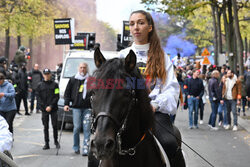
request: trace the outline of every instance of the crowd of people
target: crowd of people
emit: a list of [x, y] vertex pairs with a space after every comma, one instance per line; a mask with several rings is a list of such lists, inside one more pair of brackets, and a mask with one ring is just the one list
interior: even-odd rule
[[[59, 95], [59, 89], [58, 84], [54, 80], [51, 69], [45, 68], [42, 72], [39, 68], [39, 64], [34, 64], [33, 68], [28, 72], [26, 67], [27, 63], [27, 51], [22, 45], [18, 50], [13, 60], [9, 66], [6, 57], [0, 57], [0, 112], [1, 124], [5, 127], [4, 131], [9, 131], [8, 135], [3, 136], [4, 141], [0, 142], [0, 147], [5, 150], [10, 150], [10, 146], [14, 140], [13, 122], [16, 114], [23, 115], [20, 110], [22, 100], [25, 112], [25, 116], [30, 116], [36, 109], [36, 113], [41, 113], [41, 118], [44, 129], [44, 140], [45, 144], [42, 149], [45, 150], [50, 149], [49, 140], [49, 116], [51, 120], [53, 132], [54, 143], [57, 149], [59, 149], [60, 145], [58, 141], [58, 128], [57, 115]], [[91, 113], [89, 99], [89, 94], [86, 99], [82, 99], [83, 95], [86, 91], [83, 85], [88, 77], [88, 65], [85, 63], [81, 63], [78, 68], [79, 72], [71, 78], [65, 92], [65, 111], [69, 111], [69, 103], [73, 102], [73, 124], [74, 122], [73, 149], [76, 154], [80, 154], [79, 136], [82, 122], [83, 124], [84, 140], [82, 154], [84, 156], [88, 155], [89, 146], [88, 145], [90, 137], [90, 123], [91, 125], [90, 117]], [[58, 64], [57, 78], [58, 83], [60, 81], [60, 75], [62, 68], [62, 64]], [[80, 96], [75, 97], [76, 93]]]
[[[146, 78], [150, 78], [150, 94], [152, 111], [154, 111], [155, 123], [155, 129], [154, 134], [161, 144], [169, 157], [171, 166], [185, 167], [185, 161], [181, 149], [178, 145], [177, 139], [172, 136], [174, 129], [173, 124], [177, 107], [178, 95], [181, 100], [183, 94], [185, 97], [185, 101], [179, 103], [189, 110], [189, 129], [195, 129], [199, 128], [199, 124], [204, 124], [204, 106], [210, 103], [211, 107], [211, 112], [208, 124], [212, 130], [218, 130], [218, 126], [224, 126], [225, 129], [238, 130], [238, 123], [237, 118], [241, 111], [245, 116], [245, 107], [250, 105], [250, 68], [246, 70], [244, 75], [239, 76], [239, 72], [235, 72], [226, 65], [220, 67], [212, 65], [208, 67], [198, 65], [178, 66], [174, 69], [170, 60], [165, 54], [161, 47], [159, 38], [154, 27], [154, 22], [151, 15], [144, 11], [139, 10], [131, 13], [130, 20], [130, 30], [135, 42], [128, 49], [122, 50], [119, 54], [121, 58], [125, 57], [131, 49], [137, 55], [137, 64], [146, 69], [144, 72]], [[58, 139], [57, 114], [59, 95], [58, 84], [52, 78], [51, 69], [45, 68], [42, 73], [36, 63], [31, 71], [27, 73], [26, 64], [27, 55], [24, 47], [20, 47], [9, 69], [7, 66], [7, 61], [4, 57], [0, 58], [0, 124], [2, 121], [1, 117], [5, 118], [13, 137], [13, 121], [16, 113], [21, 115], [20, 110], [20, 106], [22, 99], [25, 110], [25, 115], [29, 116], [34, 110], [34, 101], [37, 97], [36, 112], [41, 112], [44, 129], [44, 138], [45, 144], [43, 148], [45, 150], [50, 149], [48, 125], [50, 116], [52, 122], [54, 142], [56, 148], [61, 148]], [[80, 63], [77, 74], [71, 77], [67, 85], [64, 96], [64, 111], [69, 111], [69, 105], [72, 103], [74, 131], [73, 132], [73, 149], [76, 154], [80, 154], [80, 139], [79, 135], [82, 124], [83, 128], [84, 137], [82, 149], [82, 155], [86, 156], [89, 152], [90, 128], [91, 121], [90, 116], [91, 115], [90, 94], [87, 93], [86, 86], [88, 76], [88, 64], [84, 63]], [[28, 92], [31, 92], [31, 105], [29, 110], [27, 103]], [[233, 115], [233, 121], [231, 121], [231, 112]], [[94, 161], [96, 167], [99, 162]], [[217, 115], [219, 115], [218, 124], [217, 123]], [[177, 74], [175, 79], [174, 72]], [[200, 115], [200, 121], [197, 120]], [[182, 55], [178, 54], [178, 58]]]
[[[199, 62], [192, 65], [184, 66], [186, 67], [177, 66], [175, 70], [176, 72], [177, 79], [182, 89], [182, 94], [186, 96], [183, 101], [184, 109], [188, 109], [189, 113], [189, 128], [191, 129], [200, 127], [197, 125], [204, 123], [203, 119], [204, 113], [204, 106], [210, 103], [211, 107], [211, 112], [208, 123], [209, 127], [213, 130], [219, 130], [218, 126], [223, 126], [227, 130], [231, 128], [234, 132], [238, 130], [238, 116], [242, 113], [243, 116], [246, 116], [246, 108], [250, 109], [250, 68], [245, 67], [244, 75], [239, 75], [239, 71], [235, 71], [231, 70], [229, 66], [225, 65], [221, 66], [211, 65], [209, 66], [205, 65], [201, 66]], [[233, 121], [231, 121], [231, 112], [233, 116]]]
[[[56, 146], [56, 148], [60, 148], [57, 138], [57, 107], [57, 103], [59, 99], [59, 89], [57, 84], [52, 77], [52, 73], [49, 69], [45, 68], [42, 73], [39, 69], [39, 65], [35, 64], [31, 71], [28, 72], [26, 67], [27, 63], [27, 58], [29, 55], [29, 51], [26, 50], [25, 47], [21, 46], [16, 53], [16, 54], [13, 60], [8, 66], [8, 61], [4, 56], [0, 57], [0, 120], [1, 132], [0, 136], [1, 140], [0, 144], [1, 152], [9, 151], [14, 140], [13, 122], [16, 114], [21, 115], [23, 114], [20, 111], [21, 102], [23, 101], [23, 105], [25, 110], [25, 115], [28, 116], [33, 112], [35, 105], [36, 107], [36, 113], [42, 113], [42, 122], [44, 126], [44, 135], [45, 145], [42, 149], [49, 149], [49, 144], [48, 146], [49, 138], [48, 132], [49, 114], [51, 117], [54, 133], [54, 143]], [[28, 95], [30, 98], [30, 108], [28, 108]], [[34, 104], [35, 98], [37, 103]]]

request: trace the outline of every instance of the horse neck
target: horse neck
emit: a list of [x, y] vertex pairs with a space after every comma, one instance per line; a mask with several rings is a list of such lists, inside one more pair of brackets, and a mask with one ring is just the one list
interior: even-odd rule
[[140, 139], [143, 135], [144, 132], [140, 129], [140, 122], [138, 109], [140, 108], [136, 107], [135, 108], [131, 113], [128, 118], [127, 126], [125, 130], [122, 135], [122, 142], [125, 148], [126, 147], [133, 147]]

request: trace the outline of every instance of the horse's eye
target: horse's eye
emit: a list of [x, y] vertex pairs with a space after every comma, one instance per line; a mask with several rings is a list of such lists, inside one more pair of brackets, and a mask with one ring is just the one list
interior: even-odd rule
[[128, 91], [127, 90], [124, 94], [124, 96], [131, 96], [131, 93]]

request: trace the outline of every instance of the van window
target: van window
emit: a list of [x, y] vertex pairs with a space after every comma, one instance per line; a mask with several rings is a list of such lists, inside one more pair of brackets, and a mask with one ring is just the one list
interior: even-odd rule
[[87, 63], [89, 67], [89, 72], [91, 76], [93, 72], [96, 68], [94, 61], [94, 59], [92, 58], [69, 58], [66, 60], [63, 76], [65, 78], [69, 78], [73, 76], [78, 72], [78, 68], [79, 64], [83, 62]]

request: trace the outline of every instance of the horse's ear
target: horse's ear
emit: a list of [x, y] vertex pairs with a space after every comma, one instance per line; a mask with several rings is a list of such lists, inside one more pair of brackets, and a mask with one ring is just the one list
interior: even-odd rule
[[125, 61], [125, 68], [127, 72], [129, 72], [133, 70], [135, 68], [136, 64], [136, 56], [133, 50], [130, 50], [129, 54], [126, 56]]
[[96, 67], [99, 68], [105, 61], [106, 63], [106, 60], [100, 50], [98, 46], [95, 50], [94, 55], [94, 59]]

